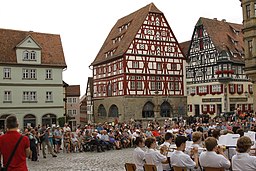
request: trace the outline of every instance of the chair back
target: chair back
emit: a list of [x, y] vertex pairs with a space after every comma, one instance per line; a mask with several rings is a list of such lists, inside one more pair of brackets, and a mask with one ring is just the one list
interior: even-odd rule
[[207, 171], [225, 171], [225, 169], [223, 168], [218, 168], [208, 167], [204, 167], [204, 170]]
[[155, 165], [153, 164], [144, 164], [144, 171], [157, 171], [157, 169]]
[[136, 165], [133, 163], [125, 163], [125, 167], [126, 171], [136, 171]]
[[187, 169], [188, 168], [184, 167], [173, 166], [174, 171], [187, 171]]

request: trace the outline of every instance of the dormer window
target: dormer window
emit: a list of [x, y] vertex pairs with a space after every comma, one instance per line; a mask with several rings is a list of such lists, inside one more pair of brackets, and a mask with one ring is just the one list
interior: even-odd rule
[[23, 56], [23, 60], [29, 60], [29, 52], [28, 51], [24, 51]]
[[36, 60], [36, 52], [34, 51], [33, 50], [30, 54], [31, 61], [32, 60]]
[[36, 61], [36, 52], [34, 51], [29, 51], [27, 50], [23, 52], [23, 60], [26, 61]]

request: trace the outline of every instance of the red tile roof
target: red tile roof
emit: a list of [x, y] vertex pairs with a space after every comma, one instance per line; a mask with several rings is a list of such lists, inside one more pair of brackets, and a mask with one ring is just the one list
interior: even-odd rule
[[[144, 21], [149, 13], [163, 13], [152, 3], [148, 5], [124, 17], [118, 20], [110, 32], [95, 59], [92, 63], [91, 65], [97, 65], [123, 56], [134, 39], [136, 34], [139, 30]], [[113, 40], [121, 35], [125, 35], [124, 36], [120, 42], [114, 43], [113, 44]], [[106, 57], [105, 54], [106, 53], [114, 49], [116, 49], [115, 53], [112, 56]], [[127, 29], [123, 29], [120, 33], [119, 28], [128, 23], [130, 23], [130, 24]]]
[[65, 68], [66, 64], [63, 51], [60, 35], [49, 34], [33, 32], [29, 31], [22, 31], [6, 29], [0, 29], [0, 63], [5, 64], [17, 64], [16, 51], [16, 46], [26, 38], [29, 36], [31, 36], [41, 48], [41, 65], [45, 65], [62, 67]]
[[66, 88], [66, 93], [67, 97], [74, 97], [78, 96], [79, 98], [80, 94], [80, 85], [69, 85], [67, 88], [66, 86], [67, 90]]
[[187, 42], [183, 42], [179, 44], [182, 52], [183, 52], [183, 53], [186, 59], [188, 57], [188, 53], [190, 46], [191, 41], [185, 41]]
[[[198, 21], [196, 26], [203, 25], [203, 26], [208, 34], [217, 50], [220, 52], [224, 50], [228, 52], [237, 53], [239, 57], [233, 58], [230, 60], [240, 61], [242, 62], [243, 60], [241, 56], [242, 55], [244, 55], [244, 46], [242, 28], [243, 30], [243, 25], [241, 24], [230, 23], [225, 21], [225, 20], [220, 21], [216, 19], [210, 19], [201, 17]], [[237, 44], [233, 43], [232, 39], [237, 42]], [[235, 33], [236, 30], [238, 34]]]

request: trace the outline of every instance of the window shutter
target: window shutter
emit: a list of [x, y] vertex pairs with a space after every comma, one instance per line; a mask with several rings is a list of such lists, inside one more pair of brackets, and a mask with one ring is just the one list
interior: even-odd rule
[[211, 112], [210, 111], [210, 105], [207, 105], [207, 113]]
[[234, 84], [234, 93], [238, 92], [237, 91], [237, 86], [238, 85]]
[[213, 105], [213, 113], [215, 113], [215, 105]]

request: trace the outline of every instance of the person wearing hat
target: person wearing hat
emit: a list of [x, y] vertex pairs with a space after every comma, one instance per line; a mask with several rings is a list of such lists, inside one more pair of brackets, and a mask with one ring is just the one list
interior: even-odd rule
[[238, 153], [232, 157], [232, 170], [235, 171], [244, 171], [242, 170], [251, 171], [255, 171], [256, 169], [256, 156], [250, 156], [249, 154], [251, 147], [253, 144], [250, 138], [246, 136], [241, 136], [237, 141], [236, 149]]
[[[187, 154], [186, 154], [182, 151], [185, 151], [186, 147], [186, 143], [187, 139], [185, 136], [177, 136], [175, 140], [176, 147], [177, 147], [176, 151], [172, 154], [170, 158], [171, 164], [173, 166], [181, 167], [185, 167], [189, 169], [193, 169], [198, 167], [198, 149], [199, 148], [195, 147], [192, 149], [191, 150], [191, 157]], [[191, 158], [193, 155], [194, 161]]]

